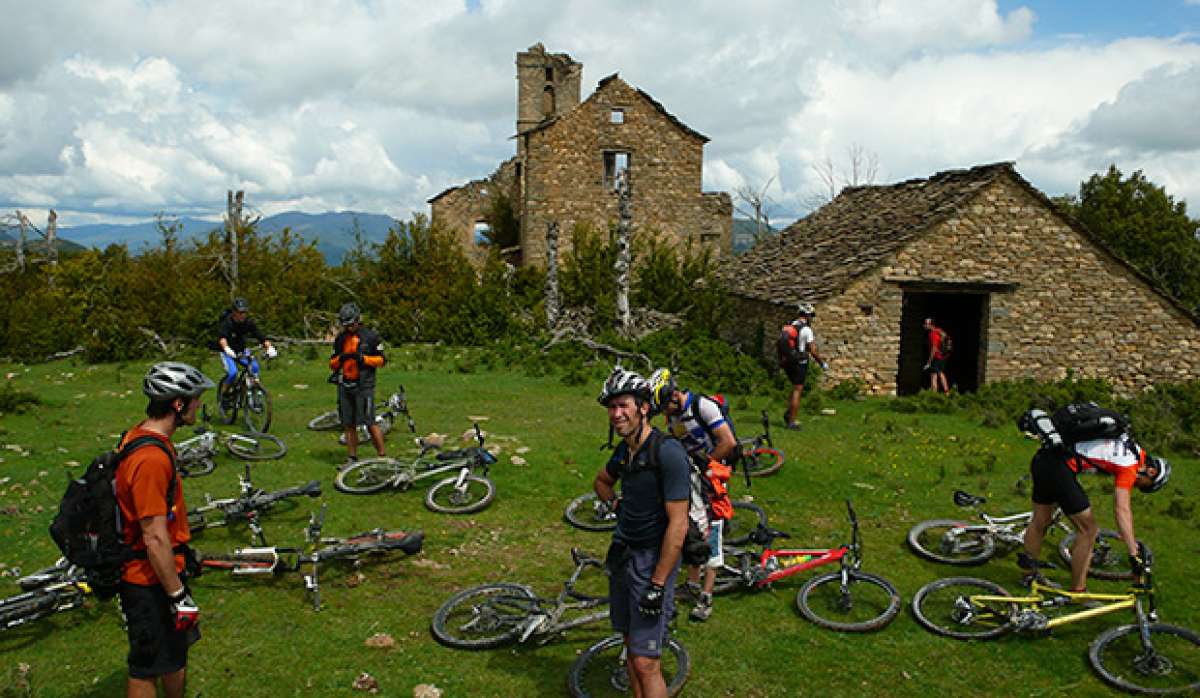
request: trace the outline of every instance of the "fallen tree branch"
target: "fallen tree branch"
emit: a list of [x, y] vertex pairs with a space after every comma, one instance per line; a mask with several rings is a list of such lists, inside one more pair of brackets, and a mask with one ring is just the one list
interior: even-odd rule
[[56, 352], [46, 357], [44, 361], [47, 362], [68, 358], [84, 352], [86, 347], [80, 345], [70, 350]]
[[576, 333], [573, 328], [564, 328], [555, 332], [552, 338], [542, 349], [543, 354], [556, 344], [572, 341], [580, 343], [592, 350], [605, 352], [623, 359], [639, 359], [645, 363], [648, 372], [654, 369], [653, 361], [646, 355], [641, 353], [624, 351], [606, 344], [599, 343], [586, 336], [582, 336]]
[[331, 340], [323, 338], [300, 338], [281, 336], [271, 336], [270, 340], [273, 344], [285, 346], [290, 345], [317, 345], [330, 344]]
[[169, 357], [175, 354], [171, 351], [167, 344], [156, 332], [149, 328], [143, 326], [139, 326], [138, 329], [142, 334], [146, 335], [151, 342], [157, 346], [163, 354]]

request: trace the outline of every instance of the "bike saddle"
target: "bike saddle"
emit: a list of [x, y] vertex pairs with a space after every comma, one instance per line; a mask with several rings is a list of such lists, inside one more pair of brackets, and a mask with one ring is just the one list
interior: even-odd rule
[[956, 505], [960, 507], [972, 507], [980, 505], [986, 502], [986, 498], [980, 496], [972, 495], [962, 490], [955, 490], [953, 497]]
[[603, 564], [600, 560], [581, 550], [573, 547], [571, 550], [573, 560], [576, 565], [589, 565], [602, 566]]
[[764, 545], [769, 545], [774, 538], [790, 538], [788, 533], [759, 524], [756, 528], [750, 535], [750, 540], [757, 544]]

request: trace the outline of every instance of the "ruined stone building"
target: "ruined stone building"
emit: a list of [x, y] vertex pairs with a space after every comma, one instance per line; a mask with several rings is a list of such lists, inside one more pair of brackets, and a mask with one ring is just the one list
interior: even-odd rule
[[1154, 288], [1145, 277], [1113, 254], [1079, 222], [1059, 214], [1047, 197], [1017, 173], [1011, 163], [997, 163], [889, 185], [849, 187], [828, 204], [739, 257], [727, 269], [737, 301], [738, 339], [745, 347], [759, 331], [770, 354], [780, 327], [794, 317], [797, 302], [813, 302], [817, 311], [814, 327], [822, 356], [829, 359], [831, 379], [865, 378], [872, 392], [910, 394], [929, 383], [923, 371], [928, 351], [922, 326], [924, 317], [933, 317], [951, 336], [956, 347], [946, 367], [952, 384], [967, 392], [991, 380], [1060, 379], [1070, 370], [1080, 376], [1106, 378], [1126, 394], [1157, 383], [1200, 378], [1200, 319]]
[[731, 248], [732, 206], [729, 194], [701, 191], [703, 148], [708, 138], [682, 123], [647, 93], [624, 82], [616, 73], [601, 80], [593, 94], [581, 103], [581, 65], [565, 53], [550, 53], [537, 43], [516, 57], [517, 85], [516, 155], [503, 163], [490, 176], [448, 189], [429, 200], [433, 223], [457, 232], [468, 249], [472, 248], [497, 195], [507, 196], [519, 221], [519, 258], [524, 264], [544, 261], [547, 224], [558, 222], [562, 248], [570, 247], [570, 233], [577, 222], [603, 229], [617, 219], [617, 175], [627, 171], [631, 187], [634, 230], [659, 232], [682, 242], [690, 240], [729, 255]]

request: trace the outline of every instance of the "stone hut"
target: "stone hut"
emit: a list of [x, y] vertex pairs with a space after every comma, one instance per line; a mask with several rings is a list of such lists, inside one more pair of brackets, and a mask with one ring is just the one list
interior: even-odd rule
[[538, 43], [516, 57], [518, 83], [516, 153], [488, 177], [446, 190], [430, 199], [432, 222], [457, 232], [469, 250], [473, 248], [496, 195], [507, 197], [519, 222], [519, 259], [526, 264], [544, 261], [546, 228], [551, 221], [559, 223], [561, 251], [571, 246], [570, 233], [577, 223], [604, 229], [617, 218], [616, 180], [625, 171], [632, 187], [632, 217], [638, 230], [656, 231], [678, 241], [710, 246], [723, 256], [732, 253], [732, 201], [727, 193], [701, 192], [703, 146], [709, 139], [681, 122], [647, 93], [626, 83], [616, 73], [601, 80], [592, 96], [580, 102], [581, 65], [564, 53], [552, 54]]
[[1058, 379], [1068, 374], [1106, 379], [1127, 394], [1157, 383], [1200, 378], [1200, 319], [1152, 286], [1149, 280], [1116, 256], [1079, 222], [1058, 212], [1049, 199], [1016, 172], [1012, 163], [996, 163], [888, 185], [845, 188], [833, 201], [737, 258], [728, 268], [740, 325], [730, 330], [743, 345], [761, 331], [764, 353], [774, 354], [774, 339], [799, 302], [812, 302], [818, 310], [814, 324], [819, 348], [830, 361], [830, 379], [864, 378], [873, 393], [911, 394], [929, 383], [923, 369], [929, 351], [921, 323], [930, 316], [952, 336], [955, 349], [946, 366], [950, 382], [966, 392], [987, 382], [1025, 378]]

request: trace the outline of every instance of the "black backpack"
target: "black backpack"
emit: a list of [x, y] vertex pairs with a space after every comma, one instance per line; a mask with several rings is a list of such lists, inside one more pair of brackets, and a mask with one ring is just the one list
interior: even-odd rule
[[730, 413], [728, 401], [722, 394], [718, 393], [711, 397], [696, 393], [690, 409], [692, 419], [698, 423], [704, 430], [711, 442], [715, 443], [715, 438], [709, 426], [700, 416], [700, 401], [705, 399], [717, 404], [724, 419], [731, 431], [735, 442], [735, 447], [733, 451], [725, 460], [725, 464], [735, 471], [742, 458], [742, 452], [740, 446], [736, 445], [738, 440], [736, 430]]
[[[688, 527], [682, 547], [681, 558], [684, 565], [701, 565], [707, 562], [712, 554], [706, 538], [690, 515], [686, 515]], [[647, 442], [642, 448], [649, 448], [649, 457], [644, 467], [653, 470], [657, 482], [660, 500], [665, 504], [664, 484], [662, 476], [660, 454], [661, 442], [667, 437], [655, 428], [647, 438]], [[699, 494], [707, 509], [714, 493], [708, 480], [701, 475]], [[697, 465], [689, 460], [689, 487], [692, 494], [697, 494], [696, 478], [692, 477]]]
[[1065, 443], [1070, 444], [1096, 439], [1107, 439], [1118, 438], [1129, 433], [1130, 425], [1128, 418], [1113, 410], [1101, 407], [1093, 402], [1069, 404], [1058, 410], [1051, 417], [1051, 421]]
[[107, 599], [113, 597], [118, 589], [123, 563], [145, 556], [145, 552], [135, 553], [124, 541], [121, 518], [115, 491], [115, 476], [120, 463], [136, 449], [154, 444], [171, 458], [172, 474], [167, 493], [168, 512], [173, 509], [176, 485], [175, 462], [170, 450], [161, 439], [151, 436], [140, 436], [119, 449], [115, 448], [96, 457], [81, 478], [71, 480], [49, 529], [51, 536], [69, 562], [85, 571], [89, 584], [98, 598]]
[[941, 353], [946, 357], [948, 357], [954, 352], [954, 344], [950, 335], [942, 329]]

